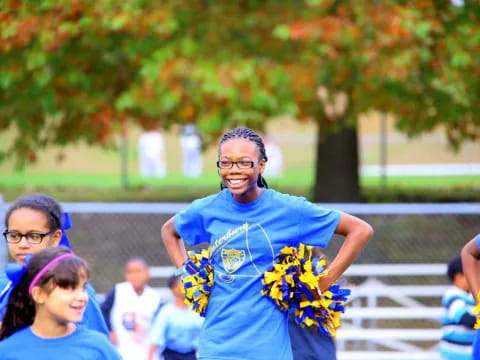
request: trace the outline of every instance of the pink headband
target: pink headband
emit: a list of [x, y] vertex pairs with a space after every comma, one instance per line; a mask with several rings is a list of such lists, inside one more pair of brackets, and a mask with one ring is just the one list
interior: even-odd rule
[[44, 266], [37, 274], [33, 279], [29, 287], [28, 292], [30, 296], [33, 288], [41, 278], [49, 269], [62, 260], [68, 258], [76, 256], [72, 253], [66, 253], [64, 254], [59, 256], [53, 259]]

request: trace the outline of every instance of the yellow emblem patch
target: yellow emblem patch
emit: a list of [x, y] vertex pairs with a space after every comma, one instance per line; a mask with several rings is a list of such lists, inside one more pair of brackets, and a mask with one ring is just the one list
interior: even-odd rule
[[245, 259], [245, 250], [227, 249], [223, 248], [221, 252], [222, 261], [225, 269], [229, 274], [231, 274], [238, 270], [243, 263]]

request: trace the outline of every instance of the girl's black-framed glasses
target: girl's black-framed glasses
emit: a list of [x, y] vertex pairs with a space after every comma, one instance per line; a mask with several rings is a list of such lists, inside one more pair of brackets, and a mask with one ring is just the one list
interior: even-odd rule
[[54, 230], [45, 233], [31, 232], [29, 232], [24, 234], [15, 231], [11, 232], [7, 230], [3, 231], [3, 235], [5, 239], [8, 243], [19, 243], [24, 236], [28, 243], [33, 244], [40, 244], [46, 236], [50, 235], [56, 231]]
[[225, 160], [221, 160], [216, 162], [218, 168], [223, 169], [230, 169], [232, 168], [235, 163], [239, 169], [249, 169], [254, 167], [255, 161], [247, 160], [233, 161]]

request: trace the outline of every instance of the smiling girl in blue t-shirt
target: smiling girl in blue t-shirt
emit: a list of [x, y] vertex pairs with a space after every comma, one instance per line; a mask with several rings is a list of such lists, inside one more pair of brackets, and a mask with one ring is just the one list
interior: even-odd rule
[[268, 188], [262, 175], [267, 163], [267, 156], [262, 138], [251, 129], [240, 127], [225, 133], [220, 141], [217, 165], [222, 182], [222, 192], [194, 201], [190, 206], [167, 221], [162, 228], [162, 237], [171, 258], [176, 267], [180, 268], [186, 259], [184, 241], [191, 246], [207, 242], [210, 250], [210, 259], [214, 273], [214, 284], [211, 292], [200, 339], [199, 359], [260, 360], [291, 360], [292, 356], [287, 323], [287, 314], [278, 310], [270, 299], [261, 295], [262, 286], [261, 277], [275, 263], [275, 256], [286, 246], [297, 246], [302, 243], [326, 248], [333, 233], [345, 236], [344, 243], [339, 252], [328, 268], [328, 275], [321, 278], [318, 285], [321, 290], [325, 290], [339, 278], [365, 246], [372, 235], [372, 228], [359, 218], [337, 211], [319, 207], [303, 198], [287, 195]]

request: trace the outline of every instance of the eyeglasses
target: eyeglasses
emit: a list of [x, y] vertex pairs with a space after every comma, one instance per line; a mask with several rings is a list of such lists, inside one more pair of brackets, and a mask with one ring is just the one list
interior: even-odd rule
[[248, 161], [244, 160], [238, 161], [220, 160], [222, 161], [217, 161], [217, 167], [223, 169], [231, 169], [235, 163], [239, 169], [246, 169], [253, 168], [253, 167], [255, 163], [254, 161]]
[[3, 234], [4, 237], [8, 243], [19, 243], [24, 236], [28, 243], [33, 244], [39, 244], [43, 241], [44, 237], [45, 237], [55, 232], [55, 230], [51, 230], [50, 232], [44, 233], [31, 232], [24, 234], [18, 232], [14, 232], [4, 231]]

